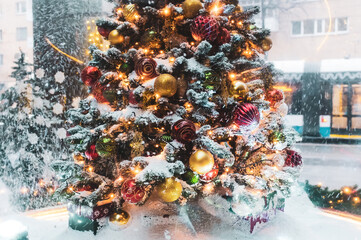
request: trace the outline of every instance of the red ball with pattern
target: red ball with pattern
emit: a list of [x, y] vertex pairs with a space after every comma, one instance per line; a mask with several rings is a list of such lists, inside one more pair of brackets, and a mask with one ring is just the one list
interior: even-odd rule
[[302, 165], [302, 157], [298, 152], [291, 150], [287, 150], [287, 158], [286, 158], [284, 166], [292, 167], [296, 167]]
[[205, 174], [200, 175], [200, 179], [204, 182], [209, 182], [211, 181], [218, 176], [219, 170], [218, 164], [214, 164], [214, 166], [212, 170]]
[[284, 95], [283, 95], [282, 91], [281, 91], [277, 89], [273, 89], [269, 91], [268, 91], [266, 95], [266, 97], [265, 99], [270, 102], [270, 104], [273, 108], [275, 105], [275, 104], [283, 100], [284, 99]]
[[260, 120], [260, 115], [259, 111], [257, 107], [250, 103], [242, 103], [235, 109], [234, 114], [234, 123], [241, 127], [244, 126], [249, 126], [258, 124]]
[[172, 130], [172, 137], [176, 139], [178, 141], [182, 143], [187, 143], [196, 138], [196, 128], [193, 122], [189, 120], [182, 119], [180, 120], [179, 120], [173, 125]]
[[109, 35], [112, 30], [112, 29], [105, 28], [101, 27], [98, 27], [98, 31], [100, 35], [106, 38], [108, 38]]
[[206, 16], [197, 16], [199, 17], [195, 18], [191, 26], [191, 33], [194, 40], [199, 41], [208, 40], [206, 41], [212, 42], [216, 40], [220, 31], [220, 27], [217, 21], [217, 20], [212, 17]]
[[145, 192], [146, 193], [143, 187], [139, 186], [137, 186], [135, 180], [131, 179], [130, 180], [126, 180], [123, 184], [121, 188], [121, 195], [124, 200], [130, 203], [137, 203], [143, 200], [145, 196]]
[[156, 61], [151, 58], [145, 57], [144, 57], [140, 59], [135, 63], [135, 70], [137, 75], [144, 78], [145, 79], [151, 79], [157, 77], [158, 75], [156, 71], [157, 64]]

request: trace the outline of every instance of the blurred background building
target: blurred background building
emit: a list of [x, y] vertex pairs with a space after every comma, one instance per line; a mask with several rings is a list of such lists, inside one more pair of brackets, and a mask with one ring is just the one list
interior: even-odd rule
[[240, 4], [246, 8], [252, 6], [259, 5], [262, 10], [256, 20], [257, 25], [269, 28], [272, 32], [271, 37], [274, 44], [272, 49], [267, 57], [269, 61], [273, 62], [277, 68], [283, 70], [285, 74], [278, 84], [280, 89], [284, 90], [287, 102], [290, 106], [288, 119], [290, 124], [303, 135], [304, 139], [310, 141], [322, 141], [337, 142], [343, 139], [360, 139], [361, 131], [361, 50], [360, 46], [361, 42], [361, 16], [358, 12], [361, 8], [361, 1], [345, 0], [240, 0]]

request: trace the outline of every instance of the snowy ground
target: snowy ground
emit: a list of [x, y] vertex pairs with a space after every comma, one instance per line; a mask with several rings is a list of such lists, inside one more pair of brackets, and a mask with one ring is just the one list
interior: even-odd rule
[[[200, 232], [196, 235], [192, 235], [190, 229], [184, 224], [180, 223], [161, 227], [157, 226], [153, 228], [148, 229], [141, 226], [135, 217], [129, 227], [120, 231], [115, 231], [108, 226], [101, 230], [96, 237], [91, 232], [80, 232], [69, 229], [67, 225], [68, 216], [66, 212], [51, 215], [35, 214], [20, 214], [9, 211], [9, 206], [6, 200], [6, 193], [3, 191], [0, 196], [0, 229], [3, 224], [10, 220], [16, 220], [29, 229], [29, 240], [101, 240], [99, 239], [114, 240], [124, 239], [131, 240], [159, 239], [172, 240], [184, 239], [231, 240], [239, 239], [264, 240], [302, 240], [311, 239], [324, 240], [337, 240], [341, 239], [352, 240], [361, 239], [361, 222], [338, 217], [324, 213], [320, 210], [313, 207], [313, 206], [304, 194], [296, 194], [286, 202], [286, 209], [284, 213], [279, 213], [276, 219], [271, 222], [256, 234], [252, 235], [242, 233], [228, 226], [216, 225], [212, 221], [204, 222], [205, 226], [209, 226], [207, 232]], [[5, 189], [2, 185], [0, 189]], [[7, 229], [10, 231], [14, 229]]]
[[361, 145], [337, 145], [315, 144], [298, 144], [296, 147], [301, 150], [304, 163], [304, 168], [300, 180], [309, 180], [313, 184], [323, 183], [323, 185], [333, 189], [338, 189], [344, 186], [352, 186], [356, 184], [361, 187]]

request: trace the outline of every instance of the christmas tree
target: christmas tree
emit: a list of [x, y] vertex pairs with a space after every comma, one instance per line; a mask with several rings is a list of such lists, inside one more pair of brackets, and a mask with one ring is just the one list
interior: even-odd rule
[[258, 216], [268, 210], [282, 209], [285, 198], [289, 196], [291, 186], [296, 182], [302, 163], [301, 156], [291, 148], [297, 139], [295, 132], [285, 127], [284, 120], [287, 110], [282, 91], [273, 88], [279, 74], [270, 63], [265, 62], [262, 56], [271, 49], [270, 31], [256, 27], [252, 17], [260, 12], [258, 8], [243, 9], [234, 1], [201, 1], [197, 0], [173, 1], [160, 1], [136, 0], [132, 1], [114, 1], [116, 6], [111, 17], [97, 21], [98, 32], [111, 43], [110, 49], [104, 52], [93, 46], [89, 47], [93, 58], [82, 72], [81, 79], [89, 88], [91, 97], [81, 101], [79, 108], [68, 110], [68, 120], [74, 127], [68, 130], [68, 140], [72, 145], [75, 163], [82, 167], [82, 171], [65, 181], [58, 190], [70, 198], [70, 226], [76, 229], [97, 231], [102, 219], [108, 216], [112, 225], [127, 225], [131, 213], [127, 210], [135, 205], [144, 212], [151, 202], [161, 202], [166, 206], [198, 206], [226, 221], [237, 216], [246, 221], [251, 221], [251, 233], [255, 223], [265, 221]]
[[[23, 210], [32, 209], [50, 205], [55, 203], [51, 197], [56, 187], [55, 175], [51, 168], [51, 163], [54, 159], [57, 160], [69, 158], [72, 155], [68, 152], [69, 147], [64, 140], [66, 136], [64, 110], [64, 94], [66, 90], [62, 84], [64, 80], [64, 75], [59, 72], [52, 78], [36, 77], [32, 70], [32, 66], [25, 61], [25, 54], [21, 52], [21, 57], [16, 61], [16, 65], [11, 76], [16, 79], [16, 85], [2, 94], [0, 98], [1, 103], [0, 121], [2, 125], [0, 148], [0, 179], [11, 189], [12, 195], [12, 202], [18, 209]], [[37, 75], [44, 75], [39, 70]]]

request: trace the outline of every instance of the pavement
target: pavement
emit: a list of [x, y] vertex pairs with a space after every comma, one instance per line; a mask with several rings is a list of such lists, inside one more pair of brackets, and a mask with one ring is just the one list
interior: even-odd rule
[[323, 186], [327, 186], [331, 189], [338, 189], [344, 186], [352, 186], [357, 185], [361, 187], [361, 145], [345, 145], [325, 144], [301, 143], [296, 145], [296, 146], [301, 152], [304, 164], [304, 168], [299, 180], [302, 181], [309, 180], [311, 184], [317, 184], [321, 183]]

